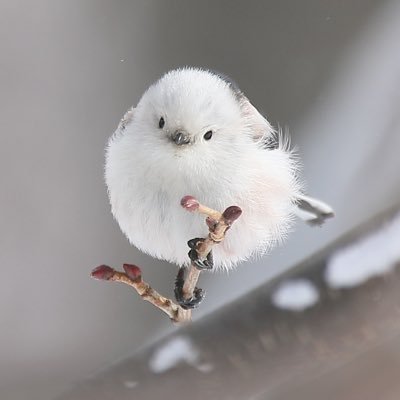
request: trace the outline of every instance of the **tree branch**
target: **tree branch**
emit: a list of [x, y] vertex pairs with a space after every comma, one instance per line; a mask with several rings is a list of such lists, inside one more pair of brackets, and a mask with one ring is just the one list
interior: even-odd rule
[[[91, 276], [96, 279], [119, 282], [126, 284], [134, 288], [141, 297], [155, 306], [168, 315], [171, 320], [175, 323], [185, 323], [191, 321], [191, 310], [186, 310], [171, 300], [163, 296], [156, 291], [147, 283], [143, 281], [141, 269], [137, 266], [132, 264], [123, 264], [124, 272], [119, 272], [106, 265], [102, 265], [96, 268], [92, 271]], [[235, 206], [228, 207], [222, 214], [201, 204], [193, 196], [184, 196], [181, 201], [182, 207], [191, 212], [198, 212], [206, 216], [206, 223], [209, 229], [209, 233], [207, 237], [199, 241], [196, 246], [196, 250], [200, 259], [204, 261], [214, 245], [223, 242], [227, 231], [235, 220], [240, 216], [242, 211], [239, 207]], [[184, 282], [183, 291], [185, 298], [190, 299], [192, 296], [201, 272], [192, 262]]]

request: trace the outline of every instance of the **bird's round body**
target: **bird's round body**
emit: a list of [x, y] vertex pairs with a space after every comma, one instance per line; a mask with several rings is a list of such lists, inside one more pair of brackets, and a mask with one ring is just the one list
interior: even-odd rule
[[242, 208], [242, 214], [229, 231], [224, 241], [213, 248], [214, 266], [228, 269], [240, 261], [265, 252], [284, 238], [291, 226], [295, 204], [301, 190], [297, 175], [297, 164], [285, 140], [278, 137], [269, 124], [231, 82], [213, 72], [192, 68], [184, 68], [169, 72], [147, 90], [136, 107], [128, 112], [111, 138], [107, 148], [105, 174], [113, 214], [129, 241], [139, 249], [157, 258], [181, 265], [189, 264], [187, 240], [209, 234], [203, 216], [185, 211], [180, 205], [180, 199], [186, 195], [192, 195], [205, 205], [221, 211], [232, 204]]

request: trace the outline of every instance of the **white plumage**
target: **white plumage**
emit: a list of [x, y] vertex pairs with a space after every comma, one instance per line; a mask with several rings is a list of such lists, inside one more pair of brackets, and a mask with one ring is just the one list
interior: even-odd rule
[[[243, 212], [226, 236], [225, 241], [213, 248], [214, 267], [228, 269], [240, 261], [262, 254], [284, 238], [291, 226], [298, 198], [302, 195], [297, 173], [297, 163], [285, 140], [276, 135], [267, 120], [263, 118], [234, 84], [210, 71], [193, 68], [184, 68], [169, 72], [147, 90], [136, 107], [127, 113], [109, 142], [106, 153], [105, 175], [113, 214], [129, 241], [143, 252], [179, 265], [189, 264], [187, 240], [197, 237], [206, 237], [208, 229], [202, 216], [188, 212], [180, 206], [180, 199], [186, 195], [193, 195], [203, 204], [221, 211], [232, 205], [238, 205]], [[179, 132], [190, 143], [181, 144], [177, 138]], [[213, 136], [208, 140], [203, 136], [210, 130]]]

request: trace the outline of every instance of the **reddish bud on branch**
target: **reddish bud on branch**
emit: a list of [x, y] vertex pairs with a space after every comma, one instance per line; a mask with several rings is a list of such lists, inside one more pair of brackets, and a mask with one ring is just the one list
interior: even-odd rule
[[242, 210], [237, 206], [230, 206], [224, 211], [222, 215], [225, 220], [227, 224], [231, 225], [235, 220], [239, 218], [242, 213]]
[[91, 274], [91, 278], [92, 277], [99, 280], [109, 280], [114, 274], [114, 269], [106, 265], [101, 265], [92, 270]]
[[123, 264], [123, 268], [127, 276], [131, 279], [135, 281], [140, 280], [141, 278], [142, 273], [141, 269], [137, 266], [132, 264]]
[[214, 231], [216, 226], [218, 222], [218, 221], [210, 217], [207, 217], [206, 219], [206, 223], [208, 227], [211, 231]]
[[199, 207], [199, 202], [193, 196], [187, 195], [188, 196], [184, 196], [181, 200], [181, 206], [189, 211], [196, 211]]

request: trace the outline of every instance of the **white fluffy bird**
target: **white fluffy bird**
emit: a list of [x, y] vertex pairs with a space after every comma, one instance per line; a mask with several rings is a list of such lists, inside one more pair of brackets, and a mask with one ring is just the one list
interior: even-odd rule
[[180, 205], [180, 199], [186, 195], [192, 195], [202, 203], [217, 210], [223, 210], [232, 204], [242, 208], [242, 215], [231, 228], [224, 241], [213, 249], [214, 267], [227, 269], [254, 255], [261, 255], [283, 239], [290, 229], [298, 207], [311, 214], [317, 223], [334, 214], [331, 208], [323, 203], [303, 195], [298, 175], [298, 164], [285, 137], [275, 132], [269, 123], [255, 108], [233, 82], [221, 75], [207, 70], [195, 68], [183, 68], [168, 72], [145, 92], [136, 107], [128, 111], [109, 141], [106, 153], [105, 175], [113, 215], [132, 245], [154, 257], [180, 265], [189, 265], [187, 240], [208, 235], [208, 230], [203, 217], [185, 211]]

